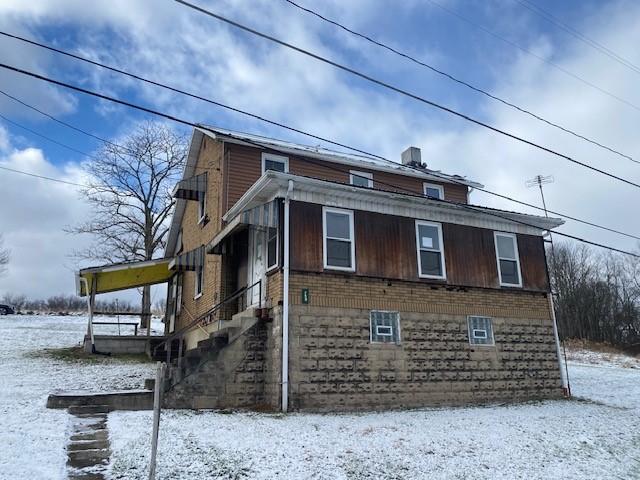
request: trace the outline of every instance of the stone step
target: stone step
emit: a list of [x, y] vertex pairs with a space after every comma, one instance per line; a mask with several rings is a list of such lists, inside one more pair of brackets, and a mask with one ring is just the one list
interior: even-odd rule
[[68, 409], [69, 413], [77, 416], [84, 415], [90, 415], [102, 413], [109, 413], [112, 409], [107, 405], [71, 405]]
[[100, 430], [93, 430], [81, 432], [76, 432], [70, 436], [70, 442], [83, 442], [104, 441], [108, 441], [108, 432], [105, 428]]
[[108, 450], [109, 446], [108, 440], [95, 440], [91, 441], [76, 441], [71, 443], [67, 445], [67, 451], [72, 452], [84, 450]]
[[47, 408], [58, 408], [63, 409], [71, 406], [104, 405], [108, 406], [112, 410], [151, 410], [153, 407], [153, 391], [147, 390], [120, 390], [122, 391], [104, 392], [60, 392], [49, 395], [47, 402]]

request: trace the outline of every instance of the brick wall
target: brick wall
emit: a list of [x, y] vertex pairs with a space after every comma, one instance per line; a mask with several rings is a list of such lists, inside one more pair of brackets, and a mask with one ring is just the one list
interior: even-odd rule
[[[562, 394], [552, 324], [545, 294], [469, 289], [465, 291], [404, 283], [362, 279], [348, 279], [334, 275], [311, 275], [291, 274], [290, 343], [290, 396], [292, 409], [327, 410], [348, 410], [416, 407], [437, 404], [456, 404], [558, 397]], [[369, 313], [371, 309], [400, 311], [401, 345], [377, 344], [369, 342]], [[495, 346], [473, 346], [469, 344], [466, 315], [487, 315], [493, 318]], [[309, 287], [310, 305], [301, 305], [300, 290]]]
[[[205, 136], [196, 166], [195, 174], [207, 172], [206, 210], [209, 220], [205, 225], [197, 223], [198, 219], [198, 201], [187, 201], [182, 223], [182, 233], [183, 251], [185, 252], [207, 244], [221, 228], [221, 213], [220, 191], [222, 187], [221, 172], [221, 164], [223, 156], [223, 144], [210, 139]], [[179, 329], [207, 311], [221, 300], [221, 256], [205, 254], [203, 294], [195, 300], [195, 272], [185, 272], [183, 279], [183, 305], [182, 312], [176, 323], [176, 329]]]

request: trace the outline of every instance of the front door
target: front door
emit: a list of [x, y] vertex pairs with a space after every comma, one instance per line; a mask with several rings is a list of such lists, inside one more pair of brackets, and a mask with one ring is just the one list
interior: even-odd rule
[[[250, 267], [250, 271], [249, 286], [263, 279], [266, 271], [265, 238], [265, 231], [261, 228], [255, 228], [251, 230], [250, 255], [251, 260]], [[250, 306], [257, 306], [259, 303], [259, 298], [261, 289], [257, 284], [248, 294]]]

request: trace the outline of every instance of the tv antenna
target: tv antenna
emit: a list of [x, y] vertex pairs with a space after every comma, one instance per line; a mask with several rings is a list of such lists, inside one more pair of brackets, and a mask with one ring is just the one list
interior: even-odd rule
[[542, 199], [543, 207], [545, 212], [545, 216], [548, 217], [547, 209], [546, 207], [546, 203], [543, 191], [543, 184], [549, 184], [554, 182], [554, 178], [552, 175], [546, 176], [541, 175], [537, 175], [531, 179], [526, 181], [525, 184], [528, 188], [537, 186], [539, 187]]

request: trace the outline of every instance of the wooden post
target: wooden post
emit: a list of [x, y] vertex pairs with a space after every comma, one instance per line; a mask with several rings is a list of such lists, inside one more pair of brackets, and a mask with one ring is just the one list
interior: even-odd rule
[[151, 444], [151, 455], [149, 475], [149, 480], [155, 480], [157, 448], [158, 441], [161, 405], [162, 389], [164, 378], [164, 374], [166, 365], [158, 361], [157, 365], [154, 396], [153, 425]]

